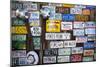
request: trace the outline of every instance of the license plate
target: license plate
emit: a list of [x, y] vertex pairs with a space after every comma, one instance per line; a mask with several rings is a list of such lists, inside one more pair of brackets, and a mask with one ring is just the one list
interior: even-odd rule
[[34, 37], [33, 40], [34, 45], [34, 49], [40, 49], [41, 41], [40, 42], [40, 37]]
[[74, 29], [73, 31], [73, 35], [76, 36], [84, 36], [84, 32], [85, 34], [84, 29]]
[[43, 63], [56, 63], [56, 56], [44, 56], [43, 59]]
[[18, 50], [10, 52], [12, 53], [12, 57], [15, 58], [22, 57], [26, 57], [26, 51], [24, 50]]
[[94, 28], [86, 28], [85, 30], [85, 34], [89, 34], [87, 35], [91, 34], [89, 35], [93, 34], [96, 34], [96, 29]]
[[35, 12], [30, 12], [30, 19], [37, 19], [35, 20], [39, 19], [39, 11], [33, 11]]
[[96, 47], [96, 43], [94, 42], [87, 42], [85, 43], [84, 44], [84, 49], [87, 49]]
[[90, 15], [91, 13], [90, 14], [90, 9], [83, 9], [82, 12], [83, 15]]
[[85, 36], [80, 36], [76, 37], [76, 42], [79, 43], [83, 43], [87, 42], [87, 37]]
[[96, 40], [96, 36], [94, 35], [88, 35], [87, 38], [88, 36], [88, 41], [92, 41]]
[[92, 28], [90, 27], [95, 28], [96, 26], [96, 22], [86, 22], [85, 25], [86, 28]]
[[63, 41], [51, 41], [50, 44], [50, 48], [63, 48]]
[[90, 49], [92, 50], [84, 50], [84, 56], [93, 56], [94, 54], [94, 50]]
[[64, 41], [64, 47], [76, 47], [76, 41]]
[[41, 36], [41, 27], [31, 27], [31, 30], [32, 36]]
[[25, 22], [22, 20], [15, 18], [17, 19], [12, 19], [12, 25], [25, 25]]
[[61, 22], [61, 30], [72, 30], [72, 22]]
[[40, 26], [40, 21], [39, 20], [29, 19], [29, 22], [30, 26]]
[[76, 6], [73, 4], [63, 4], [62, 7], [65, 7], [72, 8]]
[[27, 62], [27, 58], [25, 57], [23, 58], [19, 58], [19, 62], [18, 60], [19, 65], [27, 65], [28, 63]]
[[75, 15], [73, 14], [62, 14], [62, 21], [74, 21], [75, 19]]
[[70, 55], [71, 53], [71, 49], [69, 48], [60, 48], [62, 49], [58, 49], [58, 55]]
[[14, 27], [13, 25], [12, 29], [12, 33], [19, 34], [27, 34], [28, 32], [27, 33], [27, 28], [24, 26], [16, 26]]
[[72, 55], [71, 57], [71, 61], [74, 62], [82, 61], [82, 55]]
[[73, 47], [72, 50], [72, 54], [82, 54], [83, 52], [83, 47]]
[[70, 35], [72, 34], [68, 33], [46, 33], [45, 36], [46, 38], [44, 39], [49, 40], [63, 40], [70, 39]]
[[84, 28], [84, 22], [74, 22], [74, 28]]
[[89, 61], [93, 61], [93, 57], [83, 57], [83, 61], [85, 62]]
[[75, 15], [76, 22], [77, 21], [88, 21], [89, 20], [89, 16], [85, 15], [77, 15], [79, 14]]
[[70, 8], [70, 13], [73, 14], [82, 14], [82, 8]]
[[15, 41], [25, 41], [26, 39], [26, 35], [12, 35], [12, 40]]
[[57, 49], [48, 49], [44, 50], [44, 56], [53, 56], [57, 55]]
[[78, 8], [86, 8], [86, 6], [84, 5], [76, 5], [73, 7]]
[[71, 12], [68, 11], [71, 9], [64, 7], [56, 7], [56, 12], [59, 13], [63, 13], [67, 14]]
[[70, 62], [70, 56], [58, 56], [57, 58], [57, 62]]
[[60, 32], [60, 21], [59, 21], [55, 20], [57, 21], [53, 20], [54, 21], [47, 20], [46, 23], [46, 32]]
[[55, 13], [55, 20], [62, 20], [62, 14], [60, 13]]

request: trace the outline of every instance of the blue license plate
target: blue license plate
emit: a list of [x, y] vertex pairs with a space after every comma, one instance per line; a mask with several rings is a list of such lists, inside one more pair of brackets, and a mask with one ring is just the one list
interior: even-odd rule
[[75, 19], [75, 15], [73, 14], [62, 14], [62, 21], [74, 21]]

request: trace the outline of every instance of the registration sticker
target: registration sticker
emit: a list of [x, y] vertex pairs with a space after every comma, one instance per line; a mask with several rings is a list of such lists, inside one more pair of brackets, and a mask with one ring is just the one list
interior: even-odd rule
[[39, 12], [40, 11], [33, 11], [35, 12], [30, 12], [30, 19], [39, 19], [39, 15], [40, 17]]
[[49, 21], [51, 20], [47, 20], [46, 23], [46, 32], [60, 32], [60, 21], [58, 21], [56, 20], [57, 21], [53, 20]]
[[84, 29], [74, 29], [73, 31], [73, 35], [76, 36], [84, 36], [85, 32], [84, 33]]
[[34, 45], [34, 49], [40, 49], [41, 41], [40, 42], [40, 37], [34, 37], [33, 40]]
[[62, 21], [74, 21], [75, 19], [75, 15], [73, 14], [62, 14]]
[[61, 22], [61, 30], [72, 30], [72, 22]]
[[85, 25], [86, 28], [95, 28], [96, 26], [96, 22], [86, 22]]
[[74, 22], [74, 28], [84, 28], [84, 22]]
[[79, 43], [83, 43], [87, 42], [87, 37], [85, 36], [77, 36], [76, 38], [76, 42]]
[[57, 58], [57, 62], [70, 62], [70, 56], [58, 56]]
[[72, 55], [71, 57], [71, 61], [74, 62], [82, 61], [82, 55], [78, 54], [80, 55]]
[[44, 55], [47, 56], [53, 56], [57, 55], [57, 49], [45, 49], [44, 51]]
[[73, 14], [82, 14], [82, 8], [70, 8], [70, 13]]
[[94, 48], [96, 45], [96, 43], [94, 42], [87, 42], [85, 43], [84, 44], [84, 49]]
[[41, 27], [31, 27], [31, 30], [32, 36], [41, 36]]
[[44, 39], [49, 40], [63, 40], [70, 39], [70, 35], [72, 34], [68, 33], [46, 33], [45, 36], [46, 38]]
[[56, 63], [56, 56], [44, 56], [43, 59], [43, 63]]
[[89, 57], [83, 57], [83, 61], [85, 62], [89, 61], [93, 61], [93, 57], [91, 56]]
[[76, 47], [76, 41], [64, 41], [64, 47]]
[[25, 41], [26, 39], [26, 35], [12, 35], [12, 40], [15, 41]]
[[93, 56], [94, 54], [94, 50], [90, 49], [91, 50], [84, 50], [84, 56]]
[[72, 54], [82, 54], [83, 52], [83, 47], [72, 47]]
[[60, 48], [62, 49], [58, 49], [58, 55], [70, 55], [71, 53], [71, 48]]
[[96, 29], [94, 28], [85, 28], [85, 34], [90, 35], [88, 34], [92, 35], [90, 34], [96, 34]]
[[24, 26], [13, 26], [12, 29], [12, 33], [19, 34], [27, 34], [28, 32], [27, 33], [27, 28]]
[[50, 44], [50, 48], [63, 48], [63, 41], [51, 41]]
[[22, 57], [26, 57], [26, 50], [18, 50], [10, 52], [12, 53], [12, 57], [15, 58]]

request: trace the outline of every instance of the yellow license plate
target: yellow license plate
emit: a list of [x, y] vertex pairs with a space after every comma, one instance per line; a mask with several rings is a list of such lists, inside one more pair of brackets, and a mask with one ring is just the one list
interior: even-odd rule
[[75, 15], [75, 19], [78, 21], [88, 21], [89, 20], [89, 16], [85, 15]]
[[46, 32], [60, 32], [60, 21], [58, 20], [47, 20], [46, 23]]

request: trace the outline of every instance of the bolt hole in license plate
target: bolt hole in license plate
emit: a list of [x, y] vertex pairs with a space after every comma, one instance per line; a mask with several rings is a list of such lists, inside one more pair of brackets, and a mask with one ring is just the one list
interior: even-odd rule
[[84, 62], [88, 62], [95, 61], [96, 59], [96, 6], [90, 5], [67, 4], [61, 3], [38, 2], [30, 1], [16, 1], [15, 0], [11, 1], [11, 3], [12, 7], [11, 8], [11, 67], [19, 66], [32, 66], [36, 65], [53, 64], [67, 63]]

